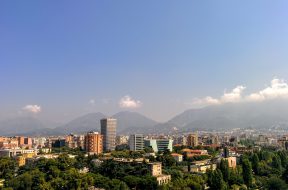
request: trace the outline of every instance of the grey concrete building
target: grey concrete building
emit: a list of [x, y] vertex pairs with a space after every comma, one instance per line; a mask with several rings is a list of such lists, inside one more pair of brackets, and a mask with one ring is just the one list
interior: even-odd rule
[[141, 134], [132, 134], [134, 135], [130, 135], [129, 140], [129, 146], [131, 151], [140, 151], [144, 149], [144, 136]]
[[115, 150], [116, 142], [116, 136], [117, 120], [113, 118], [103, 118], [105, 119], [101, 119], [101, 133], [103, 136], [103, 151], [111, 151]]

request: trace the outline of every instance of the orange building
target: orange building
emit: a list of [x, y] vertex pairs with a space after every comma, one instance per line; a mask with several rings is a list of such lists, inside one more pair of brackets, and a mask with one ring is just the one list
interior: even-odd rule
[[103, 152], [103, 135], [102, 135], [97, 132], [89, 132], [85, 137], [85, 149], [87, 153], [91, 155], [92, 154], [99, 154]]
[[18, 143], [19, 146], [23, 146], [25, 144], [24, 140], [25, 142], [25, 137], [21, 136], [19, 136], [18, 138], [17, 136], [18, 142]]
[[18, 156], [16, 159], [17, 162], [19, 167], [22, 166], [24, 166], [26, 163], [26, 158], [22, 156]]
[[183, 154], [187, 156], [188, 157], [198, 156], [203, 155], [208, 155], [208, 151], [206, 150], [198, 150], [186, 149], [182, 149]]
[[230, 157], [226, 158], [223, 158], [228, 161], [228, 166], [231, 168], [236, 168], [237, 164], [237, 160], [236, 157]]
[[198, 142], [198, 134], [196, 133], [192, 133], [194, 134], [189, 134], [187, 138], [187, 145], [191, 147], [194, 147], [199, 145]]
[[13, 137], [1, 137], [0, 140], [0, 149], [7, 148], [5, 149], [9, 148], [7, 149], [13, 148], [17, 148], [18, 146], [18, 139]]
[[24, 140], [24, 144], [29, 147], [33, 146], [32, 145], [32, 138], [28, 137], [25, 137]]

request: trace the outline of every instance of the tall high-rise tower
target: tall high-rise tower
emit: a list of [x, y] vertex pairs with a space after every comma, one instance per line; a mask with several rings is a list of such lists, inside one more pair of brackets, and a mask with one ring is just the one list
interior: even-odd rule
[[111, 151], [115, 150], [116, 142], [116, 134], [117, 120], [113, 118], [104, 118], [106, 119], [101, 119], [101, 133], [103, 136], [103, 150], [106, 151]]

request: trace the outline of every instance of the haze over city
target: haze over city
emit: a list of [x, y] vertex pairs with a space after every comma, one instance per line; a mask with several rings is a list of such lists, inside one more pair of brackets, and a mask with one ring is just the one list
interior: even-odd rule
[[164, 122], [188, 109], [234, 102], [263, 101], [288, 97], [287, 76], [287, 33], [288, 25], [286, 21], [287, 14], [285, 1], [256, 1], [244, 3], [227, 1], [206, 3], [202, 2], [183, 2], [159, 1], [150, 3], [125, 1], [117, 2], [96, 2], [90, 1], [84, 4], [76, 1], [60, 1], [56, 6], [48, 2], [31, 1], [27, 2], [2, 1], [0, 8], [0, 63], [1, 67], [0, 84], [1, 97], [0, 102], [0, 118], [4, 119], [16, 117], [31, 116], [50, 122], [62, 123], [88, 113], [99, 112], [109, 115], [125, 110], [138, 112], [159, 122]]
[[0, 0], [0, 190], [288, 190], [288, 21], [288, 1], [281, 0], [203, 1], [183, 1], [160, 0], [155, 1], [107, 0], [103, 1], [91, 0], [82, 1], [68, 0], [46, 1]]

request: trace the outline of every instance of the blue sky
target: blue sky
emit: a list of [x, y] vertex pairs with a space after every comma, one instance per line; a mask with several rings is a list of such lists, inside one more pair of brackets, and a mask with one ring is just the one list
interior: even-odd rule
[[[288, 1], [166, 1], [68, 1], [0, 1], [0, 117], [9, 117], [24, 114], [26, 105], [39, 105], [42, 111], [36, 116], [44, 119], [62, 121], [90, 112], [99, 111], [109, 115], [124, 110], [137, 111], [159, 121], [164, 121], [186, 109], [196, 107], [193, 103], [195, 99], [208, 96], [221, 97], [225, 89], [229, 92], [238, 85], [244, 85], [248, 94], [260, 91], [268, 85], [273, 78], [288, 79], [288, 21]], [[118, 104], [122, 100], [128, 104]]]

